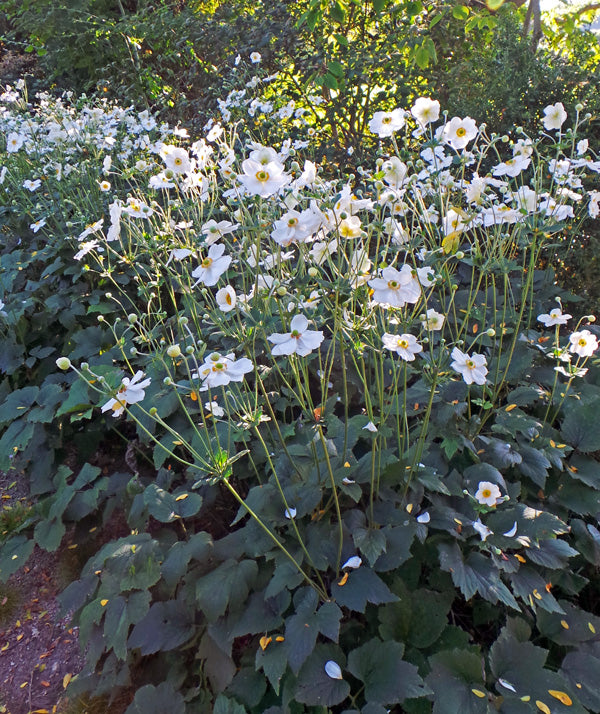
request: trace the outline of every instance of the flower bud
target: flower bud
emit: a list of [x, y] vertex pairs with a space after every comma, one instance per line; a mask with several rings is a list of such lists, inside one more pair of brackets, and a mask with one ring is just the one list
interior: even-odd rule
[[186, 326], [189, 322], [188, 318], [184, 316], [181, 316], [178, 321], [181, 326]]
[[97, 317], [97, 321], [100, 323], [104, 322], [105, 320], [104, 316], [102, 315], [98, 315]]
[[489, 337], [494, 337], [496, 334], [496, 332], [494, 328], [490, 328], [484, 333]]
[[316, 278], [319, 274], [319, 273], [318, 269], [314, 267], [310, 267], [307, 272], [310, 277], [312, 278]]
[[136, 347], [131, 347], [129, 351], [129, 352], [131, 356], [135, 356], [137, 353], [138, 352]]
[[71, 367], [71, 363], [69, 359], [69, 358], [62, 356], [64, 357], [61, 357], [56, 360], [56, 364], [58, 368], [65, 371], [69, 369]]
[[455, 255], [455, 257], [459, 260], [463, 259], [465, 257], [465, 253], [462, 251], [457, 251]]
[[155, 407], [151, 407], [149, 410], [149, 415], [151, 416], [155, 416], [157, 413], [157, 408]]
[[194, 346], [190, 345], [188, 345], [185, 350], [186, 354], [191, 355], [193, 354], [195, 350]]
[[163, 385], [167, 387], [172, 386], [173, 382], [173, 380], [169, 377], [165, 377], [163, 380]]
[[181, 354], [181, 350], [179, 345], [172, 345], [167, 348], [167, 355], [173, 359], [174, 359], [178, 358]]
[[277, 294], [281, 297], [285, 296], [287, 292], [287, 288], [283, 285], [277, 288]]
[[578, 103], [575, 105], [575, 109], [577, 113], [581, 112], [583, 109], [584, 108], [582, 103]]
[[595, 315], [591, 315], [586, 316], [586, 320], [587, 318], [588, 322], [592, 323], [596, 321], [596, 319]]

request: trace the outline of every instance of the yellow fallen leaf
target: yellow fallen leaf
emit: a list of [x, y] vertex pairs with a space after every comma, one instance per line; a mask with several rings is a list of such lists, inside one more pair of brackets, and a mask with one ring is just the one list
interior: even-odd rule
[[68, 673], [64, 675], [63, 680], [63, 687], [65, 690], [71, 680], [73, 675], [70, 673]]
[[596, 633], [596, 629], [595, 628], [591, 622], [588, 622], [588, 627], [590, 631], [594, 634]]
[[572, 700], [567, 693], [559, 690], [548, 690], [549, 694], [553, 697], [557, 699], [566, 706], [572, 706]]
[[481, 698], [485, 698], [486, 694], [482, 691], [478, 689], [472, 688], [471, 692], [477, 696], [477, 697]]
[[190, 495], [187, 493], [183, 493], [185, 494], [180, 494], [180, 495], [176, 497], [175, 501], [181, 501], [186, 499]]
[[563, 628], [567, 630], [569, 629], [569, 625], [565, 620], [561, 620], [561, 622], [560, 623]]
[[510, 412], [511, 411], [518, 406], [517, 405], [517, 404], [512, 403], [514, 404], [509, 404], [505, 409], [506, 412]]
[[549, 707], [543, 702], [539, 700], [536, 700], [536, 706], [537, 706], [539, 710], [543, 712], [543, 714], [551, 714], [551, 711]]
[[276, 636], [275, 641], [279, 643], [285, 641], [285, 637], [284, 637], [280, 635], [278, 636]]
[[102, 599], [100, 602], [100, 603], [102, 607], [106, 606], [109, 601], [108, 599]]
[[270, 637], [264, 636], [260, 638], [259, 643], [262, 650], [265, 651], [268, 645], [272, 642], [272, 638]]
[[338, 583], [338, 586], [344, 586], [348, 580], [349, 574], [350, 573], [346, 572]]

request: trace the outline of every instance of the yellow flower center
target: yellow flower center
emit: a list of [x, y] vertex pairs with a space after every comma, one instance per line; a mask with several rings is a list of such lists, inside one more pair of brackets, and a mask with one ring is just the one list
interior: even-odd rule
[[456, 136], [458, 137], [462, 137], [466, 135], [466, 129], [463, 127], [459, 127], [456, 131]]
[[390, 281], [388, 281], [387, 286], [388, 284], [388, 288], [395, 290], [399, 288], [400, 287], [398, 281], [392, 280]]
[[482, 497], [485, 499], [490, 498], [492, 494], [490, 489], [483, 489], [482, 492]]
[[201, 267], [205, 269], [209, 268], [213, 262], [213, 260], [212, 259], [207, 257], [201, 263]]
[[392, 117], [390, 116], [386, 116], [382, 119], [382, 123], [385, 124], [390, 124], [392, 120]]
[[256, 179], [261, 182], [266, 182], [269, 180], [270, 176], [268, 172], [263, 170], [259, 170], [255, 175]]

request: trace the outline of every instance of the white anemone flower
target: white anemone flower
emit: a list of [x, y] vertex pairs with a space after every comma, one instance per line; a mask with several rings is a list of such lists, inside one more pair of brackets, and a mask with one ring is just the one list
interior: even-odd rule
[[437, 312], [435, 309], [432, 308], [427, 310], [425, 318], [421, 323], [422, 327], [427, 330], [433, 331], [437, 331], [442, 329], [446, 317], [442, 314]]
[[216, 294], [215, 299], [220, 310], [225, 313], [229, 312], [235, 308], [237, 299], [235, 291], [232, 286], [228, 285], [220, 289]]
[[206, 244], [209, 246], [216, 242], [222, 237], [233, 232], [240, 227], [240, 223], [235, 224], [227, 220], [222, 220], [218, 222], [213, 219], [211, 219], [202, 225], [201, 233], [206, 236]]
[[482, 541], [485, 541], [489, 535], [493, 535], [493, 531], [483, 524], [480, 519], [475, 520], [471, 524], [474, 529], [479, 535]]
[[216, 418], [220, 418], [224, 416], [225, 410], [214, 400], [203, 404], [208, 414]]
[[130, 379], [126, 377], [122, 379], [122, 384], [117, 392], [116, 396], [103, 405], [102, 412], [112, 410], [112, 415], [116, 417], [120, 416], [123, 412], [126, 406], [132, 404], [142, 401], [145, 396], [145, 388], [149, 386], [151, 382], [150, 378], [143, 379], [144, 375], [143, 371], [137, 371], [134, 376]]
[[478, 489], [475, 494], [475, 498], [481, 505], [485, 505], [491, 507], [495, 507], [499, 499], [502, 499], [500, 488], [495, 484], [487, 481], [483, 481], [478, 483]]
[[585, 330], [575, 332], [569, 336], [569, 351], [581, 357], [590, 357], [598, 347], [598, 338], [588, 330], [584, 329]]
[[567, 118], [567, 114], [562, 103], [558, 102], [553, 105], [548, 105], [544, 110], [544, 116], [542, 120], [545, 130], [559, 130]]
[[176, 174], [182, 174], [187, 173], [191, 170], [192, 166], [188, 152], [184, 148], [169, 145], [163, 147], [162, 157], [167, 168]]
[[557, 307], [552, 309], [548, 314], [542, 314], [537, 317], [537, 320], [543, 323], [547, 327], [557, 325], [562, 325], [566, 324], [568, 320], [572, 318], [572, 315], [568, 314], [563, 314], [561, 309]]
[[440, 113], [440, 103], [439, 101], [424, 97], [419, 97], [415, 102], [411, 110], [412, 115], [421, 127], [423, 127], [438, 120]]
[[12, 132], [8, 134], [6, 141], [6, 151], [9, 153], [14, 153], [18, 151], [23, 145], [25, 141], [25, 137], [23, 135]]
[[291, 330], [290, 333], [275, 333], [269, 336], [267, 339], [275, 345], [272, 350], [272, 355], [286, 355], [297, 354], [300, 356], [307, 356], [322, 343], [324, 336], [322, 331], [307, 330], [308, 322], [306, 317], [300, 314], [295, 316], [292, 320], [290, 326]]
[[478, 131], [476, 123], [473, 119], [467, 116], [463, 119], [455, 117], [448, 122], [443, 129], [442, 134], [443, 141], [448, 144], [457, 151], [465, 148], [469, 142], [477, 136]]
[[388, 333], [384, 333], [382, 339], [384, 347], [392, 351], [397, 353], [400, 357], [406, 361], [415, 361], [415, 355], [423, 351], [422, 345], [417, 341], [416, 337], [410, 334], [393, 335]]
[[203, 259], [198, 267], [192, 272], [192, 276], [196, 279], [195, 285], [201, 283], [208, 287], [214, 286], [218, 281], [221, 276], [228, 268], [232, 260], [231, 256], [224, 256], [225, 246], [221, 244], [213, 244], [209, 249], [207, 256]]
[[414, 277], [412, 269], [409, 265], [404, 264], [399, 272], [396, 268], [388, 267], [383, 269], [381, 278], [372, 279], [368, 283], [374, 290], [372, 298], [374, 302], [380, 303], [392, 307], [403, 307], [407, 302], [412, 304], [417, 303], [421, 295], [421, 287], [418, 279]]
[[384, 111], [375, 112], [368, 125], [369, 129], [372, 133], [377, 134], [380, 138], [389, 137], [395, 132], [401, 129], [405, 124], [405, 111], [399, 108], [396, 108], [390, 112]]
[[273, 161], [266, 164], [261, 163], [252, 159], [246, 159], [242, 164], [243, 174], [238, 175], [239, 180], [250, 194], [259, 196], [265, 198], [275, 194], [291, 180], [290, 176], [285, 173], [282, 165]]
[[234, 354], [223, 355], [215, 352], [206, 357], [204, 364], [200, 366], [199, 370], [191, 375], [192, 379], [199, 379], [203, 381], [198, 391], [205, 391], [210, 388], [225, 386], [231, 382], [242, 382], [245, 374], [252, 371], [254, 367], [251, 361], [247, 358], [243, 358], [236, 360]]
[[461, 375], [466, 384], [473, 384], [484, 385], [486, 381], [486, 376], [488, 372], [486, 365], [487, 364], [485, 356], [480, 354], [475, 354], [471, 355], [461, 352], [456, 346], [452, 352], [451, 356], [453, 360], [451, 367]]

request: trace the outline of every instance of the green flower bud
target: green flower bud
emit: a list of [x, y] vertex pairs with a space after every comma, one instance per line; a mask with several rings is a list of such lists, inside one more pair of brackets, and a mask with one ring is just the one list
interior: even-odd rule
[[165, 377], [163, 380], [163, 385], [167, 387], [172, 386], [173, 382], [173, 380], [169, 377]]
[[191, 355], [193, 354], [195, 350], [194, 346], [190, 345], [188, 346], [187, 346], [185, 350], [186, 354]]
[[62, 356], [64, 357], [61, 357], [56, 360], [56, 364], [58, 368], [65, 371], [69, 369], [70, 369], [71, 365], [69, 358]]
[[319, 274], [319, 270], [315, 267], [310, 267], [307, 272], [310, 277], [312, 278], [316, 278]]
[[172, 345], [167, 348], [167, 355], [172, 358], [174, 359], [178, 358], [181, 354], [181, 350], [179, 345]]
[[133, 313], [132, 313], [128, 315], [128, 319], [129, 323], [133, 325], [134, 324], [137, 322], [137, 315]]
[[157, 408], [155, 407], [151, 407], [149, 410], [150, 417], [151, 416], [155, 416], [157, 413]]

